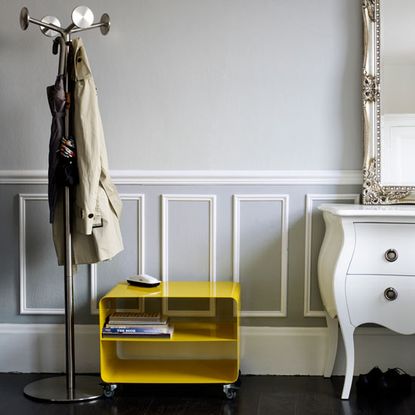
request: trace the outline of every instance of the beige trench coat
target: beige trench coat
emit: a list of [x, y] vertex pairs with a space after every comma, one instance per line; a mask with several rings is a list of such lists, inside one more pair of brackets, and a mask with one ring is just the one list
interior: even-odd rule
[[[122, 206], [118, 193], [109, 176], [107, 155], [101, 118], [99, 112], [96, 89], [87, 56], [81, 39], [74, 39], [72, 43], [74, 50], [75, 83], [74, 92], [74, 128], [79, 176], [79, 184], [75, 187], [74, 198], [71, 208], [73, 264], [89, 264], [107, 260], [113, 257], [123, 249], [122, 239], [119, 222]], [[59, 265], [64, 265], [63, 198], [61, 194], [55, 212], [55, 220], [53, 224], [53, 237]]]

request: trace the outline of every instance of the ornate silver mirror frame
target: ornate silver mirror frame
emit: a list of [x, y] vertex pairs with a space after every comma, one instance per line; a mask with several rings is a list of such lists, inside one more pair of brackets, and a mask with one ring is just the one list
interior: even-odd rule
[[363, 62], [362, 85], [363, 120], [364, 150], [362, 204], [382, 204], [415, 203], [415, 186], [382, 186], [381, 181], [381, 123], [380, 88], [380, 48], [381, 42], [380, 11], [380, 4], [382, 0], [362, 0], [363, 22]]

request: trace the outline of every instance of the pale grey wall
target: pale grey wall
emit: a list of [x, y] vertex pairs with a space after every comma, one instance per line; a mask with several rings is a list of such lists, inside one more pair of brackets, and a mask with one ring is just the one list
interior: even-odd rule
[[[112, 169], [129, 169], [259, 169], [359, 169], [361, 165], [360, 76], [361, 58], [361, 17], [359, 0], [208, 0], [130, 0], [116, 1], [90, 0], [88, 4], [98, 17], [104, 12], [111, 14], [112, 26], [110, 34], [105, 38], [95, 31], [83, 34], [97, 84]], [[33, 16], [39, 18], [46, 14], [57, 15], [66, 26], [72, 9], [79, 1], [31, 0], [20, 2], [0, 0], [0, 127], [0, 169], [45, 169], [50, 119], [45, 97], [45, 86], [54, 82], [57, 62], [51, 51], [51, 42], [33, 25], [24, 33], [18, 25], [18, 13], [25, 4]]]
[[[84, 36], [98, 87], [111, 169], [116, 170], [238, 170], [294, 170], [359, 169], [361, 164], [360, 76], [361, 58], [361, 27], [360, 0], [287, 0], [197, 0], [105, 1], [91, 0], [88, 4], [98, 16], [103, 12], [110, 13], [113, 25], [109, 36], [103, 37], [96, 32], [87, 32]], [[307, 185], [300, 182], [295, 185], [145, 185], [118, 185], [120, 192], [125, 195], [122, 227], [126, 250], [112, 261], [97, 265], [96, 276], [98, 297], [127, 275], [137, 272], [141, 259], [147, 272], [159, 278], [162, 265], [161, 234], [162, 228], [161, 195], [215, 195], [217, 211], [216, 248], [216, 272], [218, 280], [231, 280], [233, 273], [233, 195], [289, 195], [287, 317], [245, 317], [243, 323], [249, 325], [311, 326], [324, 324], [324, 319], [304, 317], [306, 234], [306, 195], [330, 195], [360, 193], [359, 185]], [[36, 26], [22, 33], [17, 19], [20, 8], [26, 5], [33, 16], [56, 15], [66, 24], [75, 1], [29, 0], [23, 3], [0, 0], [0, 171], [43, 170], [47, 169], [47, 151], [50, 120], [44, 88], [54, 80], [57, 63], [51, 52], [50, 40], [41, 35]], [[50, 238], [46, 200], [36, 200], [35, 194], [46, 195], [46, 185], [0, 184], [0, 323], [42, 323], [63, 321], [59, 315], [20, 314], [20, 271], [25, 254], [26, 308], [31, 312], [62, 307], [62, 270], [57, 268]], [[258, 201], [241, 203], [240, 244], [240, 275], [245, 311], [278, 311], [281, 306], [281, 207], [277, 202]], [[207, 202], [173, 201], [169, 203], [169, 278], [207, 279], [209, 254], [208, 237], [209, 211]], [[91, 283], [96, 271], [81, 266], [75, 280], [77, 323], [96, 322]], [[315, 270], [316, 259], [323, 232], [322, 217], [315, 213], [312, 217], [310, 280], [310, 307], [313, 312], [321, 310]], [[128, 197], [137, 194], [145, 195], [145, 257], [140, 259], [140, 203]], [[26, 224], [19, 222], [18, 194], [26, 194]], [[26, 233], [26, 245], [19, 251], [19, 229]]]
[[415, 113], [415, 88], [413, 80], [415, 76], [415, 63], [396, 63], [394, 64], [384, 64], [381, 68], [381, 83], [382, 87], [381, 94], [381, 108], [382, 114], [396, 113], [403, 114]]

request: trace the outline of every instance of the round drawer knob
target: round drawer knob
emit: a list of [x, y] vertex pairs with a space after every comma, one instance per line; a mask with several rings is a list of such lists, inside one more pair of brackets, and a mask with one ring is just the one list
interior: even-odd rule
[[393, 301], [397, 299], [398, 295], [397, 290], [391, 287], [388, 287], [384, 292], [384, 297], [389, 301]]
[[388, 249], [385, 253], [385, 257], [388, 262], [393, 262], [397, 260], [398, 256], [398, 254], [396, 250], [394, 249]]

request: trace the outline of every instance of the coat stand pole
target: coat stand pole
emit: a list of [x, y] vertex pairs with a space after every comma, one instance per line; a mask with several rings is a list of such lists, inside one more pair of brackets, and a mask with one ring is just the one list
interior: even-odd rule
[[[103, 388], [99, 378], [95, 376], [75, 376], [74, 310], [72, 244], [71, 239], [71, 225], [70, 196], [71, 190], [69, 186], [64, 187], [64, 222], [65, 256], [64, 276], [65, 280], [65, 341], [66, 363], [66, 376], [53, 377], [39, 380], [28, 384], [24, 389], [24, 393], [27, 397], [48, 402], [77, 402], [97, 399], [103, 395]], [[111, 23], [107, 14], [103, 14], [99, 23], [93, 23], [94, 17], [91, 10], [84, 6], [79, 6], [72, 11], [72, 22], [66, 29], [62, 29], [57, 18], [48, 15], [39, 21], [30, 17], [27, 8], [22, 9], [20, 15], [20, 25], [23, 30], [27, 29], [30, 22], [38, 25], [44, 35], [51, 37], [58, 35], [60, 47], [59, 74], [64, 75], [66, 92], [68, 88], [67, 57], [72, 33], [100, 27], [102, 34], [107, 35]], [[65, 137], [69, 137], [69, 108], [67, 105], [65, 117]]]

